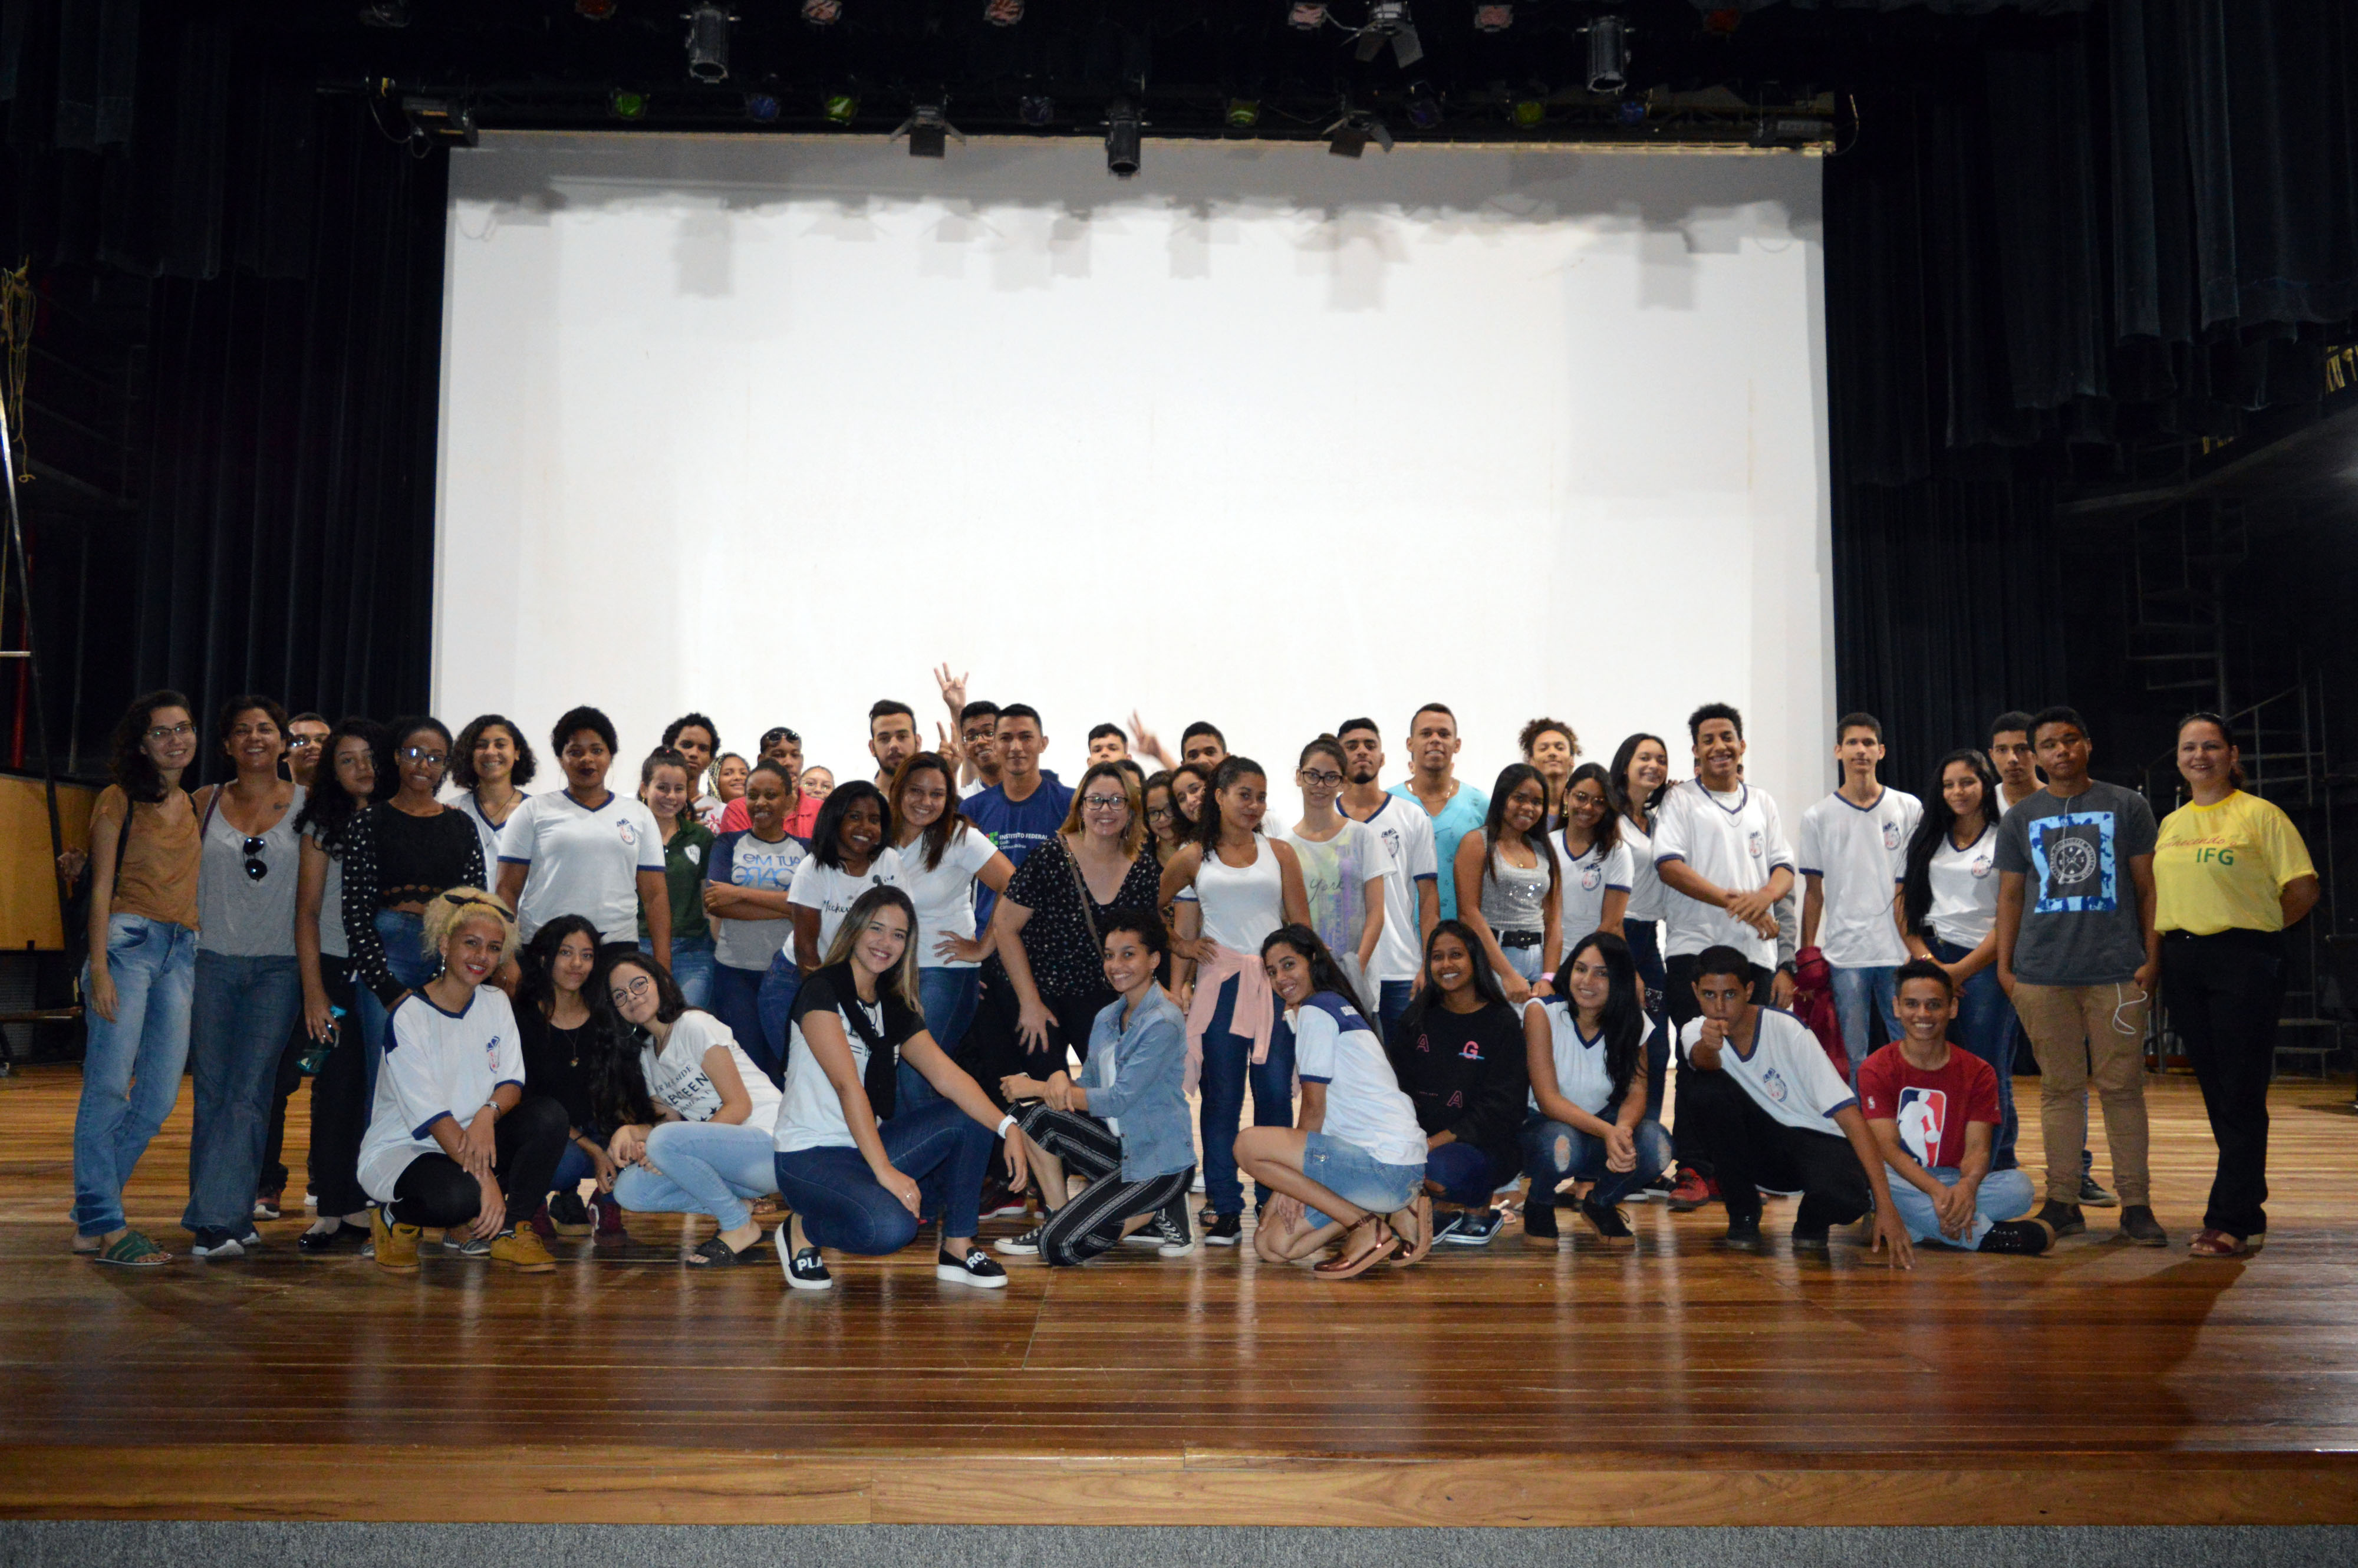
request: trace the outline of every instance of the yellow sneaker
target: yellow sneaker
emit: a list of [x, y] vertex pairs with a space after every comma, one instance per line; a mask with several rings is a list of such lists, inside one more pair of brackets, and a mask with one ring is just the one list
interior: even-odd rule
[[491, 1242], [490, 1256], [495, 1260], [507, 1263], [524, 1272], [554, 1271], [557, 1262], [535, 1233], [525, 1227], [502, 1233]]
[[420, 1227], [387, 1222], [385, 1207], [380, 1206], [371, 1211], [371, 1230], [373, 1246], [373, 1258], [378, 1266], [392, 1271], [413, 1272], [419, 1269], [418, 1251]]

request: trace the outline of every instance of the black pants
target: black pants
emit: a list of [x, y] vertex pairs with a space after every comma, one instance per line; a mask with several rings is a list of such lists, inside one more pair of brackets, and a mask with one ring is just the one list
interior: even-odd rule
[[343, 1216], [361, 1212], [370, 1201], [359, 1183], [355, 1166], [372, 1110], [367, 1098], [364, 1040], [355, 1013], [353, 990], [345, 961], [322, 957], [322, 978], [331, 1002], [345, 1009], [333, 1046], [313, 1082], [309, 1164], [312, 1185], [320, 1216]]
[[1101, 1119], [1085, 1113], [1056, 1110], [1041, 1102], [1030, 1102], [1020, 1113], [1020, 1124], [1028, 1138], [1091, 1184], [1082, 1194], [1052, 1212], [1040, 1238], [1040, 1257], [1052, 1266], [1076, 1266], [1111, 1249], [1120, 1238], [1123, 1222], [1133, 1216], [1152, 1213], [1186, 1199], [1195, 1168], [1135, 1182], [1120, 1181], [1121, 1139]]
[[2234, 929], [2204, 936], [2167, 932], [2161, 946], [2160, 989], [2170, 1024], [2183, 1042], [2200, 1086], [2219, 1152], [2203, 1225], [2242, 1238], [2266, 1231], [2267, 1100], [2284, 982], [2283, 941], [2280, 934]]
[[[1665, 961], [1663, 988], [1668, 1022], [1667, 1030], [1678, 1067], [1679, 1106], [1671, 1128], [1676, 1165], [1706, 1176], [1714, 1175], [1713, 1159], [1689, 1122], [1684, 1106], [1691, 1085], [1701, 1077], [1721, 1076], [1697, 1074], [1688, 1069], [1680, 1036], [1685, 1025], [1702, 1014], [1694, 991], [1700, 953], [1671, 956]], [[1753, 1001], [1765, 1005], [1770, 1000], [1773, 971], [1753, 966]], [[1656, 1119], [1660, 1119], [1660, 1099], [1654, 1100]]]
[[[300, 1010], [276, 1065], [260, 1173], [257, 1184], [259, 1190], [282, 1194], [291, 1176], [283, 1158], [287, 1109], [292, 1098], [302, 1082], [301, 1060], [313, 1045]], [[350, 1011], [352, 1003], [347, 961], [322, 954], [319, 958], [323, 981], [333, 1002]], [[319, 1112], [315, 1087], [314, 1117]]]
[[1047, 1028], [1047, 1049], [1035, 1053], [1025, 1048], [1019, 1031], [1020, 1005], [1005, 969], [994, 960], [984, 966], [976, 1015], [958, 1050], [957, 1061], [980, 1084], [996, 1107], [1009, 1108], [999, 1087], [1002, 1076], [1020, 1072], [1044, 1080], [1066, 1067], [1068, 1048], [1086, 1062], [1092, 1023], [1098, 1013], [1119, 998], [1109, 989], [1068, 996], [1043, 994], [1043, 1002], [1057, 1021]]
[[[550, 1191], [556, 1167], [568, 1141], [568, 1120], [563, 1106], [551, 1097], [528, 1095], [496, 1123], [493, 1173], [504, 1195], [508, 1229], [528, 1218]], [[445, 1228], [472, 1222], [481, 1211], [481, 1195], [478, 1182], [450, 1157], [438, 1152], [421, 1155], [404, 1171], [397, 1182], [389, 1217], [401, 1224]]]
[[1770, 1116], [1726, 1072], [1682, 1069], [1678, 1117], [1682, 1130], [1692, 1127], [1711, 1162], [1730, 1221], [1758, 1217], [1762, 1208], [1758, 1185], [1803, 1193], [1794, 1227], [1796, 1235], [1822, 1234], [1832, 1226], [1856, 1220], [1871, 1209], [1872, 1188], [1851, 1145], [1845, 1137], [1790, 1127]]

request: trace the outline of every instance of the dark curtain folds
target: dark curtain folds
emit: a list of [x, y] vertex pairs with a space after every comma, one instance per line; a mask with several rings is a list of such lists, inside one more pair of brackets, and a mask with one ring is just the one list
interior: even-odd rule
[[413, 159], [378, 136], [359, 107], [343, 102], [324, 111], [318, 179], [319, 213], [303, 280], [232, 273], [212, 282], [167, 281], [157, 291], [153, 440], [135, 632], [145, 676], [214, 701], [252, 689], [332, 715], [422, 710], [428, 689], [434, 479], [447, 158]]

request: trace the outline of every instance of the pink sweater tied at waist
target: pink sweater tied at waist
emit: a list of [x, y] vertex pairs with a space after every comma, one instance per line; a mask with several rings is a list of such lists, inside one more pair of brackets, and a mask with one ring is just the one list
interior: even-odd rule
[[1186, 1063], [1184, 1083], [1186, 1090], [1193, 1093], [1198, 1081], [1205, 1038], [1217, 1009], [1219, 992], [1230, 976], [1238, 980], [1228, 1031], [1252, 1039], [1251, 1063], [1264, 1064], [1271, 1046], [1276, 1016], [1275, 999], [1259, 955], [1249, 955], [1206, 941], [1210, 956], [1198, 961], [1192, 1002], [1186, 1017]]

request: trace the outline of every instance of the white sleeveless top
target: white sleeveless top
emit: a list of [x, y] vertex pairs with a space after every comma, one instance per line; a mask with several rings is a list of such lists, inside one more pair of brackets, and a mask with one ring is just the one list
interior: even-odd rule
[[1238, 953], [1258, 956], [1263, 940], [1283, 923], [1282, 871], [1273, 846], [1258, 833], [1253, 839], [1256, 857], [1250, 866], [1231, 868], [1212, 849], [1206, 850], [1192, 887], [1201, 905], [1201, 933], [1204, 937]]

